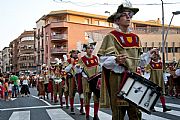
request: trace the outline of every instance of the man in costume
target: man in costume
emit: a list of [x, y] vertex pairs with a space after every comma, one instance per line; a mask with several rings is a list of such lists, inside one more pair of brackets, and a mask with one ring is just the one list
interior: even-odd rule
[[66, 75], [65, 77], [65, 72], [64, 72], [62, 63], [61, 59], [56, 58], [54, 59], [58, 62], [55, 64], [55, 68], [54, 72], [55, 70], [55, 76], [54, 81], [55, 85], [54, 83], [54, 90], [55, 88], [54, 93], [55, 91], [54, 95], [56, 96], [55, 100], [56, 98], [57, 100], [57, 93], [59, 93], [60, 105], [62, 109], [63, 107], [63, 94], [65, 95], [66, 103], [66, 109], [68, 106], [68, 94], [69, 93], [65, 92], [65, 79]]
[[[151, 52], [156, 50], [155, 49], [148, 52], [149, 53], [143, 54], [140, 58], [141, 52], [142, 54], [142, 49], [139, 38], [137, 35], [131, 32], [129, 27], [130, 25], [131, 19], [139, 10], [138, 8], [134, 8], [133, 9], [131, 5], [125, 7], [122, 3], [118, 8], [116, 12], [107, 19], [108, 22], [114, 23], [117, 27], [116, 29], [112, 31], [107, 35], [106, 35], [98, 52], [98, 54], [100, 57], [100, 62], [102, 66], [102, 86], [104, 83], [106, 87], [110, 98], [110, 103], [112, 111], [112, 119], [115, 120], [124, 120], [125, 115], [127, 111], [127, 113], [130, 120], [136, 120], [141, 119], [139, 115], [139, 110], [133, 105], [122, 99], [117, 96], [117, 92], [119, 91], [121, 83], [123, 80], [123, 76], [127, 75], [127, 71], [134, 72], [136, 72], [136, 68], [139, 66], [142, 66], [147, 63], [150, 57]], [[140, 59], [140, 62], [137, 60]]]
[[49, 99], [48, 94], [48, 85], [49, 81], [48, 74], [48, 66], [45, 64], [42, 65], [42, 71], [41, 69], [42, 73], [42, 76], [44, 80], [44, 86], [47, 99]]
[[[167, 108], [165, 104], [165, 96], [164, 98], [165, 91], [165, 87], [163, 75], [163, 66], [161, 61], [160, 60], [160, 56], [158, 52], [153, 52], [152, 58], [149, 64], [150, 70], [150, 80], [161, 87], [163, 92], [162, 93], [161, 97], [160, 95], [160, 100], [162, 104], [163, 110], [163, 112], [169, 111], [172, 109]], [[153, 111], [155, 111], [154, 107], [152, 110]]]
[[48, 91], [51, 95], [51, 102], [53, 102], [53, 80], [55, 67], [54, 65], [51, 65], [50, 69], [49, 80], [48, 87]]
[[81, 69], [82, 70], [78, 70], [82, 73], [82, 84], [83, 88], [84, 100], [86, 116], [86, 120], [88, 120], [90, 119], [89, 115], [90, 105], [90, 101], [92, 93], [93, 91], [94, 105], [94, 116], [93, 120], [99, 120], [98, 113], [99, 107], [100, 89], [99, 79], [101, 76], [100, 72], [100, 68], [98, 60], [98, 57], [94, 55], [92, 55], [92, 53], [94, 49], [95, 43], [84, 44], [83, 47], [83, 51], [86, 52], [86, 56], [85, 54], [79, 61], [79, 65], [80, 63], [79, 69]]
[[[77, 50], [71, 50], [70, 53], [70, 57], [67, 61], [67, 64], [65, 68], [65, 72], [67, 73], [67, 80], [68, 84], [67, 82], [68, 88], [70, 101], [71, 113], [71, 114], [75, 114], [74, 109], [74, 98], [77, 91], [77, 85], [76, 74], [75, 70], [76, 64], [77, 64], [79, 59], [78, 58], [78, 53], [81, 53]], [[82, 96], [80, 95], [80, 101], [81, 107], [80, 112], [81, 114], [85, 113], [83, 111], [83, 98], [81, 98]]]

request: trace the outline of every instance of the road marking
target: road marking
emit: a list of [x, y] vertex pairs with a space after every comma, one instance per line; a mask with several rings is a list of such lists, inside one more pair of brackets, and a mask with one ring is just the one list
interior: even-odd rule
[[[175, 107], [176, 108], [180, 108], [180, 105], [176, 104], [168, 103], [166, 103], [166, 106]], [[160, 103], [159, 105], [161, 105]]]
[[152, 115], [150, 115], [146, 113], [142, 112], [142, 119], [149, 120], [169, 120], [171, 119], [162, 118], [164, 117], [159, 117], [155, 115], [150, 114]]
[[12, 112], [14, 113], [10, 116], [9, 120], [30, 120], [30, 111], [19, 111], [17, 112]]
[[55, 105], [51, 106], [36, 106], [30, 107], [26, 107], [12, 108], [0, 109], [0, 111], [5, 111], [18, 110], [23, 110], [30, 109], [43, 108], [47, 108], [56, 107], [60, 107], [60, 105]]
[[[60, 107], [60, 105], [53, 105], [49, 106], [39, 106], [25, 107], [11, 108], [0, 109], [0, 111], [6, 111], [17, 110], [21, 110], [32, 109], [45, 108], [53, 108]], [[80, 104], [74, 104], [74, 106], [80, 106]], [[93, 103], [89, 104], [92, 105], [93, 105]]]
[[[98, 111], [98, 116], [100, 120], [112, 120], [112, 115], [106, 113], [101, 111]], [[94, 117], [94, 108], [90, 107], [90, 116]], [[78, 107], [76, 108], [80, 110], [80, 107]]]
[[[176, 116], [180, 116], [180, 111], [172, 110], [170, 111], [164, 112], [167, 114], [175, 115]], [[163, 108], [157, 107], [155, 107], [155, 110], [161, 112], [163, 111]]]
[[47, 112], [51, 119], [52, 120], [75, 120], [70, 116], [66, 113], [66, 112], [61, 109], [46, 109]]
[[11, 101], [13, 101], [17, 99], [18, 98], [11, 98]]
[[33, 97], [42, 101], [47, 104], [47, 105], [52, 106], [51, 104], [43, 99], [39, 99], [39, 97], [31, 95]]

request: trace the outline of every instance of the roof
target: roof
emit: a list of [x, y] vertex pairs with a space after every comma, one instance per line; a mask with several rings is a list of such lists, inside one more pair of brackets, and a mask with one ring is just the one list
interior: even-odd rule
[[[157, 27], [161, 27], [163, 25], [158, 23], [159, 22], [155, 22], [152, 20], [146, 21], [132, 20], [132, 22], [137, 24], [148, 25]], [[180, 26], [177, 26], [171, 25], [171, 28], [180, 28]], [[166, 24], [163, 26], [168, 27], [168, 25]]]
[[57, 11], [52, 11], [47, 15], [43, 18], [46, 19], [46, 17], [55, 15], [64, 14], [68, 14], [82, 16], [91, 17], [96, 18], [107, 19], [107, 16], [100, 15], [87, 13], [83, 12], [74, 11], [70, 10], [61, 10]]

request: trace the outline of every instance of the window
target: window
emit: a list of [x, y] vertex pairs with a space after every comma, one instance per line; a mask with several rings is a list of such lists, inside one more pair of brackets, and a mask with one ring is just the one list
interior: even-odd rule
[[95, 25], [99, 25], [99, 20], [95, 20]]
[[34, 40], [34, 37], [25, 37], [21, 38], [21, 41], [32, 40]]
[[102, 26], [106, 26], [106, 22], [103, 21], [99, 21], [99, 25]]
[[173, 52], [173, 48], [172, 47], [168, 47], [168, 53], [172, 53]]
[[152, 42], [152, 47], [154, 47], [154, 42]]
[[86, 18], [84, 22], [86, 24], [90, 24], [90, 19], [88, 18]]

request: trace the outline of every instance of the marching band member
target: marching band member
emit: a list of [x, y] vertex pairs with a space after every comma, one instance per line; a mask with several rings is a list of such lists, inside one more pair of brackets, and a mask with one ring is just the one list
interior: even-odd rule
[[[101, 87], [106, 93], [106, 89], [108, 93], [108, 96], [101, 94], [101, 98], [105, 98], [109, 97], [109, 99], [112, 111], [112, 119], [115, 120], [124, 120], [125, 115], [127, 111], [127, 113], [130, 120], [136, 120], [140, 119], [140, 116], [138, 108], [132, 104], [122, 99], [117, 96], [117, 92], [119, 91], [121, 84], [128, 71], [135, 72], [137, 67], [146, 64], [150, 61], [149, 59], [152, 51], [156, 51], [156, 49], [151, 50], [147, 53], [140, 56], [142, 53], [142, 49], [138, 35], [134, 34], [129, 28], [133, 15], [134, 15], [140, 10], [137, 8], [132, 8], [132, 4], [126, 4], [126, 6], [125, 7], [122, 3], [118, 8], [116, 12], [107, 19], [107, 21], [112, 23], [116, 26], [115, 30], [112, 31], [106, 35], [98, 52], [98, 54], [100, 57], [100, 62], [102, 66], [102, 83]], [[140, 60], [140, 64], [142, 65], [139, 65], [139, 58]], [[108, 104], [108, 100], [107, 103], [107, 102], [103, 104]], [[102, 86], [106, 86], [103, 89]]]
[[[57, 97], [58, 92], [59, 94], [59, 83], [62, 81], [60, 73], [60, 68], [59, 64], [56, 64], [55, 67], [54, 71], [53, 84], [53, 89], [54, 99], [54, 103], [57, 103], [58, 102]], [[61, 102], [60, 101], [60, 103], [61, 103]]]
[[62, 68], [61, 73], [61, 77], [62, 81], [59, 92], [60, 92], [60, 100], [62, 101], [63, 92], [64, 93], [66, 105], [67, 110], [69, 108], [68, 101], [68, 94], [69, 96], [67, 88], [68, 89], [67, 87], [66, 80], [66, 75], [67, 75], [64, 69], [65, 68]]
[[48, 99], [49, 99], [48, 96], [48, 85], [49, 81], [48, 74], [48, 66], [45, 65], [47, 64], [43, 64], [42, 67], [42, 76], [44, 80], [44, 85], [45, 91], [47, 98]]
[[166, 84], [167, 84], [168, 88], [168, 92], [167, 93], [171, 96], [173, 96], [174, 92], [175, 82], [175, 76], [176, 78], [175, 72], [175, 68], [174, 64], [169, 64], [168, 67], [167, 71], [168, 69], [168, 73], [170, 73], [170, 76], [167, 76], [168, 80]]
[[45, 91], [44, 80], [41, 74], [39, 77], [38, 75], [38, 79], [37, 88], [39, 98], [42, 99], [42, 98], [45, 99]]
[[51, 95], [51, 102], [53, 102], [53, 79], [55, 67], [52, 65], [50, 68], [50, 73], [48, 87], [48, 91]]
[[55, 66], [55, 73], [56, 77], [55, 80], [57, 83], [56, 87], [57, 85], [57, 90], [59, 94], [59, 96], [61, 108], [63, 107], [63, 98], [62, 100], [63, 96], [63, 93], [65, 95], [66, 103], [66, 108], [68, 108], [68, 94], [69, 93], [65, 92], [65, 80], [66, 74], [64, 70], [63, 69], [63, 62], [57, 58], [55, 59], [57, 62]]
[[[75, 74], [75, 69], [74, 69], [76, 64], [77, 64], [79, 59], [78, 58], [78, 53], [81, 53], [77, 50], [71, 50], [70, 53], [70, 57], [67, 61], [66, 64], [65, 71], [67, 74], [67, 82], [69, 94], [71, 114], [75, 114], [74, 109], [74, 98], [77, 91], [77, 86], [75, 76], [76, 72]], [[81, 107], [83, 104], [83, 99], [81, 99], [80, 101], [81, 103]]]
[[[149, 79], [154, 83], [160, 86], [161, 87], [163, 92], [161, 96], [160, 95], [160, 100], [162, 104], [163, 110], [163, 112], [169, 111], [172, 109], [167, 108], [165, 104], [165, 98], [163, 94], [165, 94], [165, 87], [163, 75], [163, 65], [160, 59], [161, 59], [159, 53], [157, 52], [153, 52], [151, 60], [149, 64], [150, 70], [150, 77]], [[154, 107], [152, 110], [153, 111], [155, 111]]]
[[94, 43], [84, 44], [83, 47], [83, 51], [86, 52], [86, 56], [85, 54], [79, 61], [80, 66], [78, 67], [82, 69], [82, 84], [83, 88], [84, 100], [86, 116], [86, 120], [89, 120], [90, 101], [92, 92], [93, 92], [94, 104], [94, 116], [93, 120], [99, 120], [98, 113], [99, 107], [100, 89], [99, 79], [101, 75], [98, 73], [100, 73], [100, 69], [98, 60], [97, 56], [93, 55], [92, 56], [93, 49], [94, 51], [95, 41]]

